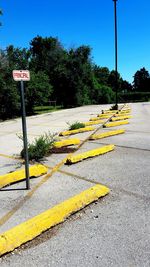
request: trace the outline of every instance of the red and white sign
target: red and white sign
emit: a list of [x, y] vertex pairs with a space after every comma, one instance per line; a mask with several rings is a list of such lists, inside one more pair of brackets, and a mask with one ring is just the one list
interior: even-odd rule
[[30, 72], [27, 70], [13, 70], [13, 79], [16, 81], [29, 81], [30, 79]]

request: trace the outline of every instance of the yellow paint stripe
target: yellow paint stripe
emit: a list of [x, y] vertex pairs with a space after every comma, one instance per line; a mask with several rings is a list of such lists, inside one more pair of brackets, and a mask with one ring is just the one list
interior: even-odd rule
[[104, 123], [104, 120], [98, 120], [98, 117], [97, 120], [86, 122], [84, 122], [84, 125], [87, 126], [93, 125], [100, 124]]
[[95, 128], [91, 126], [92, 127], [87, 127], [74, 130], [65, 131], [60, 133], [59, 135], [62, 136], [70, 135], [74, 134], [81, 133], [89, 131], [93, 131]]
[[111, 121], [115, 121], [124, 120], [132, 118], [132, 116], [120, 116], [116, 117], [111, 118], [110, 122]]
[[0, 154], [1, 158], [2, 157], [13, 159], [16, 160], [20, 160], [20, 158], [18, 157], [8, 155], [4, 154]]
[[[25, 179], [25, 170], [23, 170], [25, 169], [21, 170], [10, 173], [3, 175], [0, 176], [0, 188], [1, 188], [7, 185], [11, 184], [15, 182], [21, 181], [21, 180]], [[30, 177], [35, 176], [35, 177], [47, 173], [47, 168], [45, 166], [38, 164], [37, 165], [31, 166], [29, 169], [29, 171]]]
[[87, 151], [83, 153], [69, 156], [66, 161], [66, 164], [69, 164], [76, 163], [84, 159], [86, 159], [92, 157], [93, 157], [104, 154], [108, 152], [113, 150], [116, 147], [113, 145], [108, 145], [106, 146], [105, 146], [92, 150]]
[[76, 145], [80, 144], [80, 139], [76, 138], [72, 139], [69, 139], [60, 141], [54, 142], [54, 147], [59, 148], [66, 146], [72, 145]]
[[[52, 177], [53, 174], [57, 172], [64, 163], [66, 161], [67, 157], [53, 167], [51, 171], [44, 176], [33, 188], [32, 190], [28, 192], [22, 200], [15, 206], [14, 207], [11, 211], [7, 212], [1, 219], [0, 217], [0, 226], [1, 226], [7, 222], [20, 208], [24, 205], [26, 201], [28, 201], [39, 188], [51, 177]], [[69, 155], [71, 155], [70, 153]]]
[[16, 248], [28, 241], [33, 239], [48, 229], [64, 221], [67, 217], [83, 208], [99, 198], [104, 196], [109, 193], [109, 189], [107, 187], [100, 185], [96, 185], [67, 200], [42, 213], [28, 220], [5, 232], [0, 235], [0, 256], [8, 252], [12, 251]]
[[124, 121], [112, 122], [104, 124], [103, 126], [104, 128], [117, 126], [122, 125], [128, 124], [130, 122], [126, 120]]
[[121, 129], [119, 130], [106, 132], [104, 133], [92, 135], [90, 138], [90, 140], [94, 140], [103, 138], [116, 135], [124, 133], [126, 131], [123, 129]]

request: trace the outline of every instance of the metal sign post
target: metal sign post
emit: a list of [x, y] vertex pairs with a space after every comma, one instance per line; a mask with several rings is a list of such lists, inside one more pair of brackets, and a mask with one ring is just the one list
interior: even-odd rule
[[28, 150], [27, 135], [26, 118], [25, 104], [24, 93], [24, 81], [29, 81], [30, 79], [30, 75], [29, 71], [25, 70], [26, 71], [20, 70], [14, 70], [13, 73], [13, 77], [15, 81], [20, 81], [20, 87], [21, 99], [21, 103], [22, 121], [22, 125], [23, 137], [24, 151], [25, 165], [26, 183], [26, 189], [30, 189], [29, 169], [29, 165]]

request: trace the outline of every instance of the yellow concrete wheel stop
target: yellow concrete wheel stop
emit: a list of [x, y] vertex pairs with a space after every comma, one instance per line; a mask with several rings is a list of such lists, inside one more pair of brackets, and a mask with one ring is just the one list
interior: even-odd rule
[[71, 130], [65, 131], [60, 133], [59, 136], [65, 136], [74, 134], [81, 133], [89, 131], [91, 131], [95, 130], [95, 127], [90, 126], [92, 127], [88, 126], [90, 127], [79, 128], [81, 129]]
[[[26, 175], [25, 177], [25, 170], [23, 169], [24, 170], [20, 170], [16, 171], [3, 175], [0, 176], [0, 188], [1, 188], [7, 185], [11, 184], [15, 182], [18, 182], [25, 179]], [[43, 175], [43, 174], [47, 173], [48, 169], [48, 168], [40, 164], [39, 164], [29, 167], [29, 176], [32, 177], [34, 176], [35, 177]]]
[[114, 114], [119, 110], [102, 110], [102, 114]]
[[132, 118], [132, 116], [120, 116], [116, 117], [111, 118], [110, 122], [111, 121], [115, 121], [124, 120]]
[[73, 155], [69, 156], [66, 160], [66, 164], [71, 164], [76, 163], [85, 159], [93, 157], [104, 154], [113, 150], [116, 147], [113, 145], [108, 145], [106, 146], [105, 146], [92, 150], [87, 151], [80, 154]]
[[89, 140], [93, 140], [105, 138], [110, 136], [119, 135], [117, 134], [122, 134], [126, 131], [124, 129], [120, 129], [120, 130], [105, 132], [106, 133], [96, 134], [92, 135]]
[[111, 117], [113, 115], [111, 114], [108, 115], [104, 114], [98, 114], [97, 117], [99, 118], [106, 119]]
[[104, 196], [108, 194], [110, 190], [106, 187], [102, 185], [98, 184], [94, 186], [69, 199], [40, 214], [22, 223], [7, 231], [0, 234], [0, 256], [14, 250], [14, 249], [27, 242], [33, 239], [48, 229], [64, 221], [68, 217], [72, 214], [78, 211], [91, 203]]
[[54, 142], [54, 147], [59, 148], [66, 146], [75, 145], [81, 144], [80, 143], [80, 139], [76, 138], [72, 139], [68, 139]]
[[104, 123], [104, 120], [98, 120], [98, 117], [97, 120], [86, 122], [85, 121], [84, 125], [87, 126], [93, 125], [100, 124]]
[[107, 123], [103, 125], [104, 128], [113, 127], [127, 124], [130, 122], [126, 120], [124, 121], [120, 121]]

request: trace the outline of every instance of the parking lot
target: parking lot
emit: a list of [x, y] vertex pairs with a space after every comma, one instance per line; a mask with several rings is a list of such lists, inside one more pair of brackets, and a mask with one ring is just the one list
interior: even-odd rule
[[[81, 133], [74, 135], [81, 140], [82, 145], [75, 154], [84, 152], [111, 144], [115, 145], [115, 149], [112, 151], [103, 155], [87, 159], [72, 165], [63, 165], [63, 159], [68, 155], [63, 153], [59, 154], [53, 154], [43, 159], [42, 163], [48, 167], [48, 174], [37, 178], [31, 179], [31, 191], [23, 190], [25, 186], [25, 181], [10, 186], [3, 189], [0, 193], [1, 208], [0, 209], [0, 234], [73, 196], [94, 185], [99, 183], [106, 186], [110, 189], [110, 193], [72, 216], [63, 223], [47, 231], [38, 237], [12, 252], [0, 258], [0, 262], [1, 266], [60, 266], [111, 266], [132, 267], [136, 266], [148, 267], [150, 264], [150, 212], [149, 208], [150, 200], [150, 163], [150, 125], [149, 121], [150, 115], [150, 103], [130, 103], [131, 111], [133, 117], [129, 120], [129, 124], [113, 127], [113, 130], [124, 129], [126, 133], [96, 140], [88, 140], [89, 132]], [[47, 114], [29, 117], [27, 119], [28, 137], [30, 141], [46, 132], [57, 133], [68, 128], [67, 122], [72, 123], [76, 121], [85, 122], [101, 113], [101, 110], [110, 108], [110, 105], [97, 105], [93, 106], [85, 106], [77, 108], [59, 111]], [[23, 168], [22, 162], [18, 157], [22, 147], [22, 143], [17, 135], [21, 133], [21, 119], [16, 119], [0, 123], [0, 175], [2, 175]], [[103, 128], [98, 125], [94, 125], [96, 130], [98, 128], [97, 134], [110, 131], [110, 128]]]

